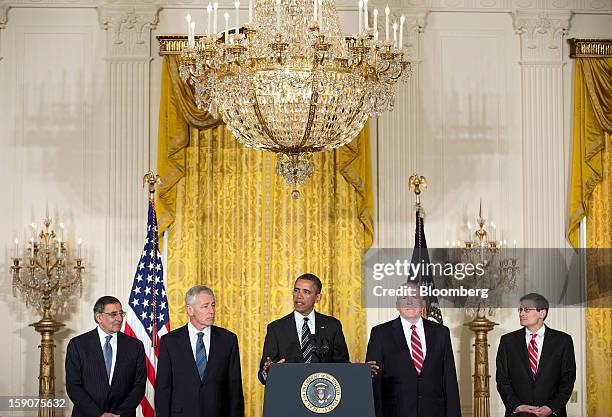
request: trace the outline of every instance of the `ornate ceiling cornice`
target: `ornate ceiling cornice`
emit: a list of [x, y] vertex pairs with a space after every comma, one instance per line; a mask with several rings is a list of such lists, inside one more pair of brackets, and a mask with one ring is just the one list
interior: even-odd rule
[[[372, 8], [377, 7], [382, 11], [387, 4], [393, 9], [399, 10], [403, 13], [412, 12], [416, 10], [445, 11], [470, 11], [491, 12], [514, 11], [535, 11], [540, 10], [602, 13], [612, 14], [612, 0], [369, 0]], [[0, 0], [0, 8], [23, 7], [132, 7], [152, 7], [157, 9], [172, 8], [200, 8], [205, 9], [209, 0], [168, 0], [164, 1], [150, 0], [130, 0], [126, 1], [108, 0]], [[336, 7], [340, 10], [357, 10], [357, 0], [336, 0]], [[221, 8], [226, 2], [221, 0]], [[227, 0], [228, 8], [231, 0]]]
[[572, 38], [567, 40], [570, 46], [570, 58], [583, 58], [587, 57], [604, 58], [612, 57], [612, 39], [579, 38]]

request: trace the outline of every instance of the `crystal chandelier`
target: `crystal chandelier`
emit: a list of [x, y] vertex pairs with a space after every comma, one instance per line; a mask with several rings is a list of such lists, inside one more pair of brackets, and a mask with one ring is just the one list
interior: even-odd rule
[[205, 34], [195, 37], [195, 24], [188, 15], [188, 41], [181, 54], [179, 71], [181, 79], [194, 87], [197, 107], [208, 110], [216, 119], [219, 114], [234, 137], [245, 146], [278, 153], [277, 171], [294, 189], [305, 182], [314, 172], [313, 153], [335, 149], [349, 142], [358, 135], [368, 118], [393, 109], [395, 97], [394, 86], [399, 81], [405, 81], [410, 73], [410, 65], [402, 53], [403, 17], [393, 24], [393, 40], [389, 26], [389, 8], [385, 8], [385, 40], [379, 40], [377, 10], [373, 10], [373, 25], [369, 24], [367, 2], [360, 1], [359, 34], [346, 37], [342, 35], [334, 0], [255, 0], [254, 8], [249, 1], [249, 22], [240, 31], [238, 20], [239, 1], [235, 1], [236, 15], [235, 30], [229, 30], [229, 14], [225, 12], [225, 31], [217, 32], [217, 3], [207, 6], [208, 24]]

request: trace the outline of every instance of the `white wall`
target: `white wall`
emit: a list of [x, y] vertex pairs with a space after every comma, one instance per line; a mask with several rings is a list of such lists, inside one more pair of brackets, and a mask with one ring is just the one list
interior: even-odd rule
[[[398, 93], [395, 111], [380, 118], [371, 131], [378, 134], [371, 151], [377, 156], [374, 171], [376, 188], [376, 247], [412, 247], [414, 237], [414, 196], [407, 186], [409, 176], [416, 172], [427, 177], [430, 186], [421, 195], [426, 212], [425, 224], [429, 247], [444, 247], [446, 242], [466, 239], [468, 221], [475, 223], [480, 197], [483, 202], [483, 216], [495, 222], [504, 239], [517, 241], [517, 247], [566, 247], [565, 232], [571, 149], [571, 128], [574, 61], [569, 59], [566, 39], [573, 37], [612, 37], [612, 18], [610, 14], [580, 13], [572, 16], [566, 11], [485, 11], [475, 8], [450, 10], [450, 0], [430, 11], [403, 9], [413, 27], [407, 34], [415, 67], [413, 77]], [[445, 323], [452, 331], [464, 416], [472, 416], [473, 333], [463, 325], [468, 319], [461, 310], [443, 310]], [[570, 333], [574, 339], [578, 369], [576, 385], [577, 402], [568, 404], [569, 416], [585, 416], [584, 337], [584, 310], [566, 308], [552, 311], [546, 324]], [[500, 324], [489, 335], [489, 360], [492, 416], [503, 416], [503, 406], [494, 386], [495, 356], [500, 336], [519, 327], [514, 309], [503, 309], [492, 319]], [[368, 309], [368, 328], [397, 316], [396, 311]], [[454, 7], [462, 7], [463, 3], [454, 1]]]
[[[0, 265], [2, 276], [0, 283], [0, 313], [4, 318], [7, 336], [0, 339], [0, 366], [5, 377], [0, 379], [0, 395], [36, 394], [38, 390], [38, 347], [41, 338], [28, 324], [40, 319], [12, 294], [9, 267], [14, 248], [8, 244], [16, 237], [22, 242], [30, 237], [29, 223], [36, 222], [40, 226], [48, 204], [50, 216], [64, 222], [67, 230], [66, 237], [73, 245], [79, 237], [84, 240], [87, 271], [85, 276], [83, 296], [76, 304], [58, 338], [63, 340], [86, 328], [93, 328], [91, 309], [93, 299], [107, 290], [104, 256], [108, 198], [108, 159], [105, 87], [105, 67], [102, 59], [103, 41], [95, 9], [14, 9], [9, 12], [10, 22], [2, 32], [0, 72], [0, 176], [4, 179], [5, 193], [0, 202], [0, 238], [2, 250]], [[58, 392], [63, 392], [63, 360], [65, 345], [60, 342], [55, 355]]]
[[[66, 223], [70, 242], [83, 237], [86, 261], [84, 295], [64, 319], [67, 328], [56, 338], [57, 392], [63, 393], [63, 359], [66, 339], [93, 327], [90, 310], [97, 296], [111, 292], [126, 301], [143, 239], [147, 198], [141, 187], [141, 176], [155, 158], [161, 60], [157, 53], [156, 34], [184, 32], [184, 13], [204, 8], [206, 2], [175, 2], [163, 8], [146, 2], [128, 5], [81, 0], [62, 2], [0, 0], [0, 178], [5, 179], [5, 194], [0, 202], [0, 314], [4, 317], [7, 336], [0, 341], [0, 369], [6, 370], [0, 380], [0, 395], [37, 394], [39, 336], [28, 325], [39, 318], [12, 295], [9, 270], [13, 239], [28, 237], [27, 224], [41, 221], [48, 203], [51, 216]], [[483, 200], [484, 214], [520, 245], [563, 247], [568, 179], [573, 62], [567, 58], [566, 37], [612, 37], [612, 1], [545, 3], [552, 26], [569, 30], [539, 36], [535, 30], [544, 15], [529, 2], [485, 2], [469, 4], [450, 0], [446, 2], [411, 1], [411, 8], [393, 9], [407, 15], [406, 44], [415, 66], [412, 79], [398, 91], [396, 109], [373, 124], [375, 164], [377, 247], [411, 246], [414, 232], [413, 198], [407, 187], [408, 177], [416, 171], [430, 179], [422, 200], [427, 210], [426, 228], [429, 246], [441, 246], [448, 240], [464, 238], [462, 226], [475, 217], [480, 196]], [[461, 311], [443, 312], [452, 331], [465, 415], [471, 415], [472, 338]], [[550, 324], [573, 334], [578, 358], [583, 357], [582, 312], [565, 310], [551, 314]], [[501, 334], [517, 327], [514, 311], [502, 311], [496, 319], [501, 323], [490, 335], [492, 360]], [[347, 31], [355, 31], [355, 2], [342, 1], [339, 7]], [[571, 416], [584, 416], [583, 376], [576, 383], [579, 402], [570, 406]], [[391, 311], [368, 310], [369, 327], [395, 316]], [[493, 416], [502, 416], [501, 404], [491, 382]], [[544, 154], [553, 160], [538, 172]], [[537, 143], [545, 151], [540, 155], [529, 150]], [[546, 211], [538, 210], [539, 204], [548, 204]], [[571, 17], [569, 10], [581, 10]]]

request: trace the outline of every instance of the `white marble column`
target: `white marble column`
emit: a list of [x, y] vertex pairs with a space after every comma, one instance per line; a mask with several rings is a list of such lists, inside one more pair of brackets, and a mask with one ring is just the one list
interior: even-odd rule
[[536, 248], [560, 248], [566, 246], [565, 232], [566, 218], [567, 173], [565, 169], [565, 161], [568, 156], [564, 141], [564, 113], [563, 68], [566, 63], [563, 53], [563, 45], [571, 18], [571, 12], [545, 12], [539, 13], [519, 12], [514, 15], [515, 29], [521, 40], [522, 124], [523, 136], [524, 240], [525, 247]]
[[150, 70], [151, 56], [150, 33], [157, 23], [157, 10], [154, 6], [141, 8], [110, 6], [99, 9], [101, 25], [107, 31], [107, 49], [109, 133], [109, 199], [106, 250], [107, 292], [116, 295], [122, 299], [127, 299], [137, 264], [145, 239], [148, 202], [147, 194], [142, 185], [142, 177], [154, 162], [150, 160], [151, 148], [157, 142], [149, 137], [150, 99]]

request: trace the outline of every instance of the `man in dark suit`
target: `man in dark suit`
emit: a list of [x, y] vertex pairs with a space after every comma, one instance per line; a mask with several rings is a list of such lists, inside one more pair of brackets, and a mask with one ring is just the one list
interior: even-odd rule
[[293, 299], [294, 311], [288, 315], [273, 322], [268, 325], [258, 376], [261, 383], [265, 384], [271, 363], [309, 363], [313, 362], [324, 363], [349, 363], [349, 355], [341, 324], [338, 319], [314, 311], [315, 304], [321, 300], [322, 283], [316, 275], [310, 274], [303, 274], [295, 280], [293, 292]]
[[443, 325], [421, 318], [424, 302], [418, 293], [418, 286], [413, 283], [408, 283], [398, 288], [403, 292], [397, 297], [396, 306], [400, 317], [372, 328], [366, 355], [366, 361], [375, 361], [381, 369], [373, 378], [373, 388], [376, 417], [460, 417], [461, 413], [458, 386], [449, 329]]
[[197, 285], [187, 291], [185, 298], [186, 309], [189, 319], [187, 325], [170, 332], [161, 338], [159, 350], [155, 397], [156, 417], [244, 417], [244, 404], [238, 343], [236, 335], [228, 330], [213, 325], [215, 316], [215, 298], [211, 289], [203, 285]]
[[567, 334], [543, 325], [549, 309], [548, 301], [540, 294], [530, 293], [520, 298], [519, 317], [523, 328], [502, 336], [497, 354], [496, 365], [496, 373], [497, 389], [506, 407], [505, 416], [511, 416], [515, 413], [522, 412], [532, 413], [539, 417], [555, 416], [566, 417], [566, 405], [571, 395], [576, 377], [576, 368], [572, 337]]
[[72, 417], [135, 417], [136, 409], [145, 394], [146, 378], [145, 355], [142, 342], [120, 332], [125, 314], [118, 299], [111, 296], [103, 296], [94, 305], [94, 319], [98, 325], [96, 329], [71, 339], [68, 345], [65, 363], [67, 393], [74, 405], [72, 413]]

